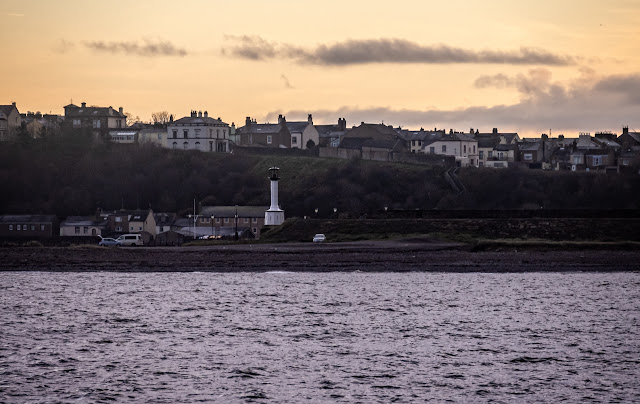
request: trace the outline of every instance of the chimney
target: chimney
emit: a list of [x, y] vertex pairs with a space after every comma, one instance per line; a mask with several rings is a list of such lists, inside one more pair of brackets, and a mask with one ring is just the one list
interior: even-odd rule
[[123, 112], [123, 107], [119, 107], [119, 111], [120, 115], [121, 115], [125, 114]]
[[16, 106], [16, 102], [12, 102], [12, 106], [18, 108]]
[[172, 122], [173, 122], [174, 119], [172, 114], [171, 113], [169, 121]]
[[247, 126], [247, 127], [251, 125], [251, 118], [248, 116], [247, 115], [245, 122], [245, 126]]
[[198, 117], [201, 118], [202, 118], [203, 114], [202, 116], [202, 111], [199, 111], [198, 113]]
[[194, 110], [192, 110], [191, 113], [191, 117], [193, 118], [197, 117], [197, 112]]
[[86, 108], [86, 102], [82, 102], [81, 105], [82, 108]]
[[207, 118], [208, 116], [208, 111], [205, 111], [204, 113], [204, 117]]
[[278, 120], [278, 124], [282, 124], [284, 122], [284, 118], [282, 114], [279, 114]]
[[312, 118], [312, 114], [308, 114], [308, 122], [309, 124], [313, 124]]
[[[628, 127], [629, 126], [624, 126], [623, 129], [622, 135], [628, 135], [629, 132]], [[15, 106], [15, 103], [14, 104]]]
[[496, 134], [498, 133], [498, 129], [497, 128], [493, 128], [493, 132], [491, 133]]

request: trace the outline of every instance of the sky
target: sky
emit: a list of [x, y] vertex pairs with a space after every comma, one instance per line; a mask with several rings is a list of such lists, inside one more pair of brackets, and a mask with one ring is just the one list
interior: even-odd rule
[[119, 108], [148, 122], [153, 112], [167, 111], [179, 119], [194, 110], [208, 111], [210, 115], [241, 127], [248, 115], [260, 122], [275, 122], [281, 113], [290, 121], [305, 120], [311, 113], [315, 124], [335, 123], [344, 116], [348, 128], [361, 122], [381, 123], [415, 130], [441, 128], [468, 131], [471, 127], [485, 133], [495, 128], [533, 138], [545, 133], [575, 137], [581, 132], [612, 131], [619, 134], [625, 125], [640, 132], [640, 0], [476, 0], [316, 1], [286, 0], [194, 0], [174, 1], [0, 0], [0, 37], [2, 41], [0, 104], [16, 102], [20, 112], [64, 113], [63, 107], [70, 103]]

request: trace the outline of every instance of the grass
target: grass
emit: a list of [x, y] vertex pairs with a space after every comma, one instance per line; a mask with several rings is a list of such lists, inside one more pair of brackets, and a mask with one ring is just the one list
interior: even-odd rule
[[630, 241], [560, 241], [537, 239], [526, 240], [516, 239], [494, 239], [496, 240], [481, 239], [476, 242], [472, 251], [506, 251], [525, 250], [548, 251], [574, 251], [597, 250], [620, 250], [631, 251], [640, 250], [640, 242]]

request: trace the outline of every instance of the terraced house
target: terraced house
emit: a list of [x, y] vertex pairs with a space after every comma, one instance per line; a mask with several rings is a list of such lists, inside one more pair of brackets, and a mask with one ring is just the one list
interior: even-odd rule
[[168, 148], [174, 149], [191, 150], [197, 150], [205, 152], [220, 152], [225, 153], [230, 152], [229, 140], [230, 136], [230, 128], [228, 124], [224, 122], [219, 118], [215, 119], [208, 116], [208, 111], [195, 111], [194, 109], [189, 117], [184, 117], [173, 122], [173, 116], [167, 126], [167, 134], [166, 139], [163, 145]]
[[82, 102], [80, 107], [76, 105], [70, 104], [64, 107], [65, 113], [65, 120], [71, 123], [73, 128], [91, 128], [95, 134], [107, 134], [110, 129], [120, 129], [126, 127], [126, 117], [121, 106], [117, 111], [110, 106], [108, 107], [87, 106], [85, 102]]

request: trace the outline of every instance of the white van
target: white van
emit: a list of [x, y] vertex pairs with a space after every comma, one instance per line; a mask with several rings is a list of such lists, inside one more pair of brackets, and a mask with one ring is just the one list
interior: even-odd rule
[[117, 238], [117, 241], [123, 246], [142, 246], [143, 244], [143, 240], [141, 235], [139, 234], [124, 234]]

